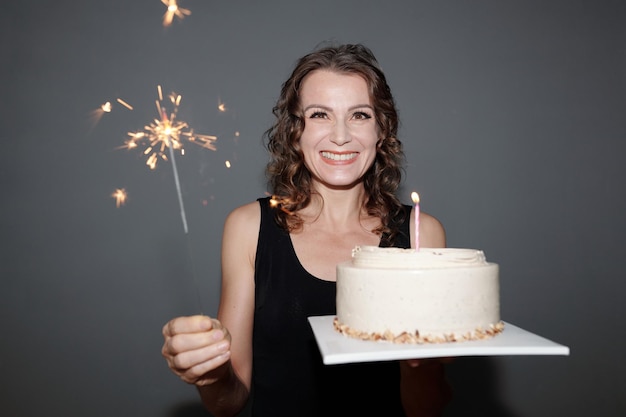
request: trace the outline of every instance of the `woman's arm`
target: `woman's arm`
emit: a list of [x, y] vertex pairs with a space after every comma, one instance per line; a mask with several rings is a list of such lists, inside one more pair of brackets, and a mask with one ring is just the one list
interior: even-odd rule
[[449, 360], [439, 358], [416, 361], [400, 361], [401, 387], [401, 397], [405, 413], [407, 417], [440, 417], [443, 413], [445, 407], [452, 398], [452, 391], [445, 376], [444, 363]]
[[216, 319], [204, 316], [184, 317], [174, 319], [164, 326], [163, 333], [165, 337], [163, 352], [172, 370], [186, 382], [196, 385], [203, 403], [207, 410], [217, 417], [233, 416], [243, 409], [249, 397], [252, 368], [252, 337], [254, 302], [254, 264], [260, 221], [260, 209], [258, 201], [235, 209], [225, 221], [222, 243], [222, 277], [220, 303]]

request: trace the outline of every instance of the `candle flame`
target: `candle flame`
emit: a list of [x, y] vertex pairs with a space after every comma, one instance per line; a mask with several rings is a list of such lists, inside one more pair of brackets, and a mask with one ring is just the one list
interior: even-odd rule
[[414, 204], [418, 204], [420, 202], [420, 198], [418, 193], [416, 192], [412, 192], [411, 194], [411, 198]]

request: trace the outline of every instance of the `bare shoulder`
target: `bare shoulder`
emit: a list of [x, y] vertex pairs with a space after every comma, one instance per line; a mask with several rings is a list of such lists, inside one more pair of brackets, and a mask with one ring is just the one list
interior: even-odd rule
[[231, 254], [232, 251], [249, 256], [251, 260], [255, 255], [261, 216], [259, 203], [256, 201], [240, 206], [231, 211], [226, 218], [224, 225], [223, 242], [223, 246], [222, 250], [223, 254]]
[[256, 228], [258, 232], [260, 221], [260, 207], [259, 202], [255, 201], [238, 207], [231, 211], [226, 218], [225, 227], [248, 227], [256, 223]]
[[424, 212], [420, 212], [420, 245], [424, 247], [441, 248], [446, 247], [446, 239], [445, 230], [441, 222], [434, 216]]

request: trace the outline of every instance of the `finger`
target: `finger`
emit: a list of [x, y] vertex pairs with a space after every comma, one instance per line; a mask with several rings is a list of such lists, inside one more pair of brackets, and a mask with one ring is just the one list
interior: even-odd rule
[[171, 368], [178, 371], [179, 373], [195, 375], [193, 373], [203, 371], [195, 376], [201, 375], [208, 371], [207, 366], [214, 364], [217, 358], [225, 355], [230, 355], [230, 345], [229, 341], [225, 340], [218, 343], [209, 345], [198, 349], [186, 351], [175, 355], [171, 355], [167, 358]]
[[197, 316], [178, 317], [169, 321], [163, 326], [162, 333], [166, 337], [184, 333], [196, 333], [206, 331], [212, 329], [214, 322], [209, 316], [195, 315]]
[[211, 372], [223, 365], [230, 359], [230, 351], [228, 351], [223, 354], [201, 363], [191, 368], [179, 375], [182, 380], [188, 383], [200, 386], [207, 385], [212, 383], [219, 378], [219, 374], [212, 374]]
[[225, 331], [221, 329], [214, 329], [207, 332], [187, 334], [180, 334], [168, 337], [166, 337], [164, 342], [163, 351], [166, 354], [173, 355], [205, 348], [214, 345], [219, 345], [223, 343], [227, 344], [228, 349], [230, 345], [230, 337], [228, 337]]
[[406, 360], [407, 365], [412, 368], [414, 368], [420, 365], [421, 361], [421, 359], [408, 359], [410, 360]]

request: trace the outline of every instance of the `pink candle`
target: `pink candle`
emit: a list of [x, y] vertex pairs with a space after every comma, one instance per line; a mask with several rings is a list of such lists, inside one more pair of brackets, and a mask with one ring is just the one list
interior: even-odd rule
[[419, 204], [420, 200], [419, 195], [416, 191], [411, 193], [411, 198], [415, 205], [414, 211], [415, 229], [415, 247], [416, 251], [419, 251], [420, 247], [419, 231], [420, 217], [420, 208]]

